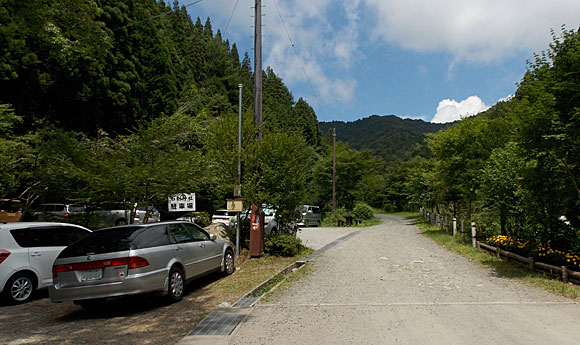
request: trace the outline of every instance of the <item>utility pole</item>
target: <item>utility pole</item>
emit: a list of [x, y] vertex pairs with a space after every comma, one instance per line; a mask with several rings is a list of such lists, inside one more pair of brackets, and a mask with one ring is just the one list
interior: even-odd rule
[[255, 0], [255, 25], [254, 48], [254, 93], [255, 97], [254, 104], [254, 119], [258, 129], [256, 137], [257, 142], [260, 143], [262, 138], [262, 31], [261, 16], [262, 18], [261, 9], [261, 0]]
[[[241, 196], [241, 154], [242, 132], [242, 92], [243, 84], [240, 83], [238, 86], [239, 88], [239, 117], [238, 140], [238, 188], [240, 195], [237, 197]], [[237, 212], [237, 216], [236, 243], [236, 259], [240, 258], [239, 257], [240, 249], [240, 212]]]
[[333, 169], [332, 182], [332, 211], [335, 212], [336, 210], [336, 128], [333, 128], [333, 166], [332, 171]]

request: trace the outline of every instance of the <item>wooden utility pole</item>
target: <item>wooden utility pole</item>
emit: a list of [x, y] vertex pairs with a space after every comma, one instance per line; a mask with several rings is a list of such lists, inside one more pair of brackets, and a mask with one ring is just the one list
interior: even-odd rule
[[260, 143], [262, 138], [262, 31], [261, 16], [262, 18], [261, 9], [261, 0], [255, 0], [255, 25], [254, 48], [254, 93], [255, 97], [254, 104], [254, 119], [258, 129], [256, 137], [257, 142]]
[[336, 210], [336, 128], [333, 128], [333, 165], [332, 186], [332, 211], [335, 212]]

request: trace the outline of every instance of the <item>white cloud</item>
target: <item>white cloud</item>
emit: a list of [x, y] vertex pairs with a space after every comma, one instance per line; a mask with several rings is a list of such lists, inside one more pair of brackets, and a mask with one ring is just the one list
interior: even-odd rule
[[451, 53], [454, 59], [458, 61], [486, 62], [498, 61], [511, 56], [518, 52], [540, 51], [545, 49], [551, 40], [550, 29], [554, 29], [558, 32], [563, 23], [570, 29], [576, 29], [580, 21], [580, 0], [554, 0], [550, 1], [540, 0], [440, 0], [436, 2], [429, 0], [404, 1], [396, 0], [363, 0], [370, 10], [370, 15], [375, 17], [375, 37], [400, 46], [406, 49], [424, 52], [442, 51]]
[[[302, 97], [310, 99], [319, 98], [319, 102], [336, 103], [347, 103], [353, 100], [356, 82], [350, 74], [354, 61], [360, 57], [359, 40], [359, 16], [361, 12], [360, 0], [306, 0], [282, 1], [262, 0], [263, 28], [263, 68], [270, 66], [289, 85], [303, 84], [308, 95], [295, 95], [295, 98]], [[253, 36], [253, 0], [241, 0], [230, 23], [227, 35], [234, 41]], [[219, 18], [230, 17], [234, 4], [229, 0], [216, 0], [200, 3], [213, 17], [219, 14]], [[212, 26], [223, 28], [224, 23], [218, 23], [214, 21]], [[309, 83], [313, 85], [315, 96], [311, 90]], [[298, 53], [298, 58], [294, 50]]]
[[456, 121], [462, 118], [472, 116], [490, 108], [477, 96], [471, 96], [466, 99], [459, 102], [449, 99], [445, 99], [439, 102], [436, 113], [431, 122], [436, 123], [444, 123]]

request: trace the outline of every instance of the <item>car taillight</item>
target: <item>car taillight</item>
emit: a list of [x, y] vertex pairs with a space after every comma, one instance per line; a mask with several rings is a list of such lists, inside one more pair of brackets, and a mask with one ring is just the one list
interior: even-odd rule
[[141, 268], [149, 265], [149, 262], [145, 258], [139, 257], [128, 257], [124, 258], [121, 258], [78, 263], [58, 265], [54, 265], [52, 270], [53, 272], [53, 277], [57, 277], [58, 273], [72, 271], [78, 271], [82, 270], [95, 269], [118, 266], [128, 266], [129, 269]]
[[64, 217], [67, 217], [71, 214], [69, 212], [65, 212]]
[[9, 251], [5, 250], [0, 250], [0, 265], [11, 253]]
[[128, 264], [128, 268], [130, 269], [134, 269], [144, 267], [149, 265], [149, 263], [145, 258], [139, 257], [129, 257]]

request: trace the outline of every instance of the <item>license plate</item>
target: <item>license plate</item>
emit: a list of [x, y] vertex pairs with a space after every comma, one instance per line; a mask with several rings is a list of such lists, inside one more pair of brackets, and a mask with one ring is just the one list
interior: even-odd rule
[[79, 275], [81, 281], [90, 281], [102, 279], [102, 269], [92, 269], [88, 270], [78, 271]]

